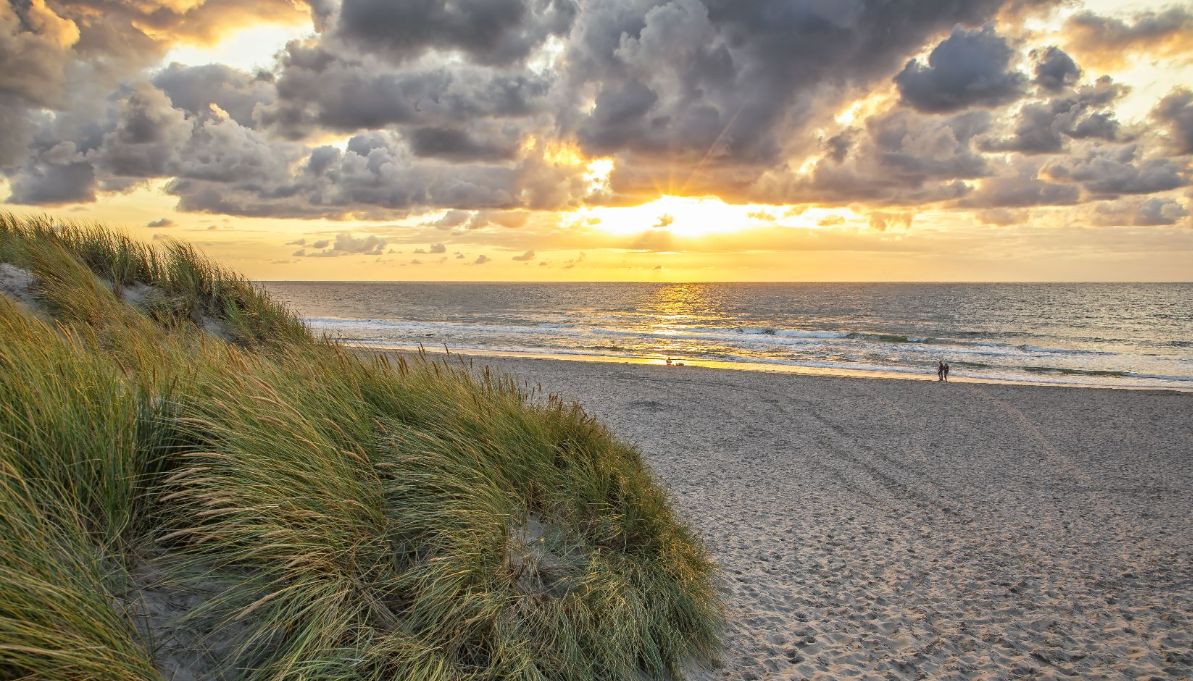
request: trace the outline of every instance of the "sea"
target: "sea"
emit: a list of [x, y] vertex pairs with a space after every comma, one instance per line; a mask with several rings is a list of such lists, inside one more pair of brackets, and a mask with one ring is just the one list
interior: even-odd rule
[[446, 351], [463, 354], [671, 364], [799, 373], [934, 379], [938, 360], [950, 363], [952, 380], [1193, 391], [1193, 284], [988, 284], [518, 283], [389, 283], [264, 282], [267, 291], [300, 314], [314, 331], [363, 348]]

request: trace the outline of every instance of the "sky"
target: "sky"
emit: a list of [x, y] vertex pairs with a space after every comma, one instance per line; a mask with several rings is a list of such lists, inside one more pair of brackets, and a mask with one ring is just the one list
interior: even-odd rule
[[119, 226], [141, 239], [186, 241], [253, 278], [271, 280], [848, 281], [1190, 281], [1193, 273], [1193, 3], [1071, 0], [3, 0], [0, 17], [0, 211]]

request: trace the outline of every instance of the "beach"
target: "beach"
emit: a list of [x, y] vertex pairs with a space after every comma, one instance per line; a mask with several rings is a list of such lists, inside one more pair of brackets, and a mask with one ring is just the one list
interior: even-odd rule
[[696, 679], [821, 679], [1189, 678], [1193, 669], [1193, 395], [1167, 392], [801, 376], [683, 367], [481, 358], [473, 360], [511, 372], [526, 386], [576, 400], [638, 449], [721, 568], [727, 604], [725, 647], [718, 667], [691, 670]]

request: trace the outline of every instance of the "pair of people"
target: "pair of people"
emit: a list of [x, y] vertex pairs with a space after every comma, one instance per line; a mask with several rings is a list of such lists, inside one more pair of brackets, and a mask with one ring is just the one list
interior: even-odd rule
[[950, 369], [950, 365], [942, 360], [944, 359], [938, 361], [938, 381], [943, 381], [947, 382]]

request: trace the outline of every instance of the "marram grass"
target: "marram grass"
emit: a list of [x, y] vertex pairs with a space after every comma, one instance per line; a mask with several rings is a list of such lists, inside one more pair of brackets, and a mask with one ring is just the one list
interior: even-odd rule
[[[310, 335], [300, 321], [248, 282], [180, 245], [148, 247], [111, 230], [0, 216], [0, 263], [27, 276], [31, 290], [0, 297], [0, 678], [153, 679], [183, 672], [209, 679], [611, 679], [680, 678], [688, 664], [715, 656], [720, 613], [710, 560], [670, 507], [638, 455], [574, 405], [526, 396], [511, 379], [447, 362], [371, 359]], [[178, 590], [176, 618], [151, 617], [157, 586], [138, 581], [148, 565], [165, 566]], [[200, 641], [205, 653], [188, 656], [163, 641]]]

